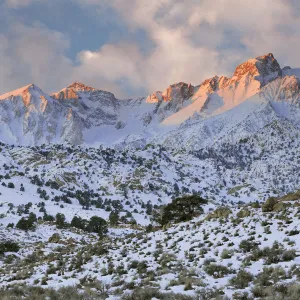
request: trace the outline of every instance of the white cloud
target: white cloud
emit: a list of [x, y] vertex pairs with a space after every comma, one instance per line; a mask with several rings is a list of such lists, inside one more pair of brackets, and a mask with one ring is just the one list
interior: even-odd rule
[[48, 90], [55, 89], [62, 84], [66, 84], [68, 81], [67, 79], [72, 72], [72, 63], [64, 54], [65, 50], [69, 47], [69, 42], [67, 38], [59, 32], [50, 30], [41, 24], [36, 24], [30, 27], [17, 23], [11, 29], [7, 36], [0, 34], [0, 59], [1, 63], [0, 68], [0, 92], [4, 92], [30, 83], [35, 83]]
[[[173, 82], [185, 81], [197, 84], [209, 76], [220, 74], [230, 75], [236, 64], [251, 57], [273, 52], [280, 62], [294, 64], [296, 67], [299, 62], [297, 46], [300, 42], [300, 27], [299, 16], [295, 15], [291, 2], [283, 0], [253, 0], [249, 1], [231, 0], [189, 0], [185, 1], [169, 0], [133, 0], [129, 1], [117, 0], [107, 0], [101, 2], [101, 7], [104, 3], [113, 7], [132, 30], [143, 29], [154, 44], [154, 49], [144, 57], [137, 45], [132, 47], [125, 52], [117, 50], [123, 47], [123, 43], [108, 46], [112, 51], [105, 51], [104, 47], [93, 53], [93, 59], [81, 59], [81, 65], [92, 69], [95, 65], [94, 74], [102, 72], [95, 66], [101, 66], [107, 61], [116, 61], [107, 75], [109, 80], [123, 76], [134, 85], [141, 85], [146, 87], [149, 92], [159, 89], [163, 89]], [[86, 5], [88, 4], [97, 5], [98, 1], [90, 0], [76, 0]], [[92, 53], [88, 51], [80, 54], [82, 58]], [[123, 65], [126, 61], [128, 72], [124, 72]], [[287, 24], [294, 29], [292, 32], [288, 30]]]
[[94, 86], [117, 93], [119, 95], [127, 95], [121, 89], [120, 82], [125, 79], [129, 79], [128, 83], [138, 88], [144, 85], [143, 76], [141, 68], [143, 64], [143, 59], [137, 47], [133, 45], [122, 43], [124, 44], [114, 45], [110, 44], [104, 45], [98, 52], [87, 51], [83, 51], [77, 55], [78, 66], [74, 67], [72, 74], [72, 79], [81, 81]]
[[8, 7], [15, 8], [15, 9], [23, 7], [28, 6], [33, 3], [36, 2], [41, 2], [45, 0], [5, 0], [5, 2], [4, 2]]
[[[180, 81], [184, 81], [198, 84], [206, 78], [215, 75], [230, 75], [237, 64], [248, 58], [272, 52], [282, 65], [289, 64], [296, 67], [300, 65], [298, 51], [300, 44], [300, 29], [299, 10], [294, 9], [298, 2], [293, 0], [185, 0], [129, 0], [72, 0], [81, 4], [83, 10], [90, 4], [101, 12], [109, 13], [108, 6], [118, 13], [120, 21], [131, 31], [142, 30], [153, 45], [148, 51], [142, 51], [141, 40], [131, 42], [124, 40], [104, 45], [96, 51], [86, 50], [78, 53], [76, 66], [64, 54], [70, 45], [67, 38], [58, 32], [52, 31], [40, 25], [29, 27], [19, 25], [14, 27], [12, 36], [0, 36], [0, 60], [5, 61], [0, 72], [0, 91], [11, 82], [18, 83], [32, 81], [49, 90], [55, 90], [72, 81], [78, 80], [99, 88], [110, 90], [120, 96], [128, 95], [129, 91], [135, 95], [144, 89], [149, 93], [164, 89], [170, 84]], [[5, 0], [12, 5], [23, 5], [42, 0]]]
[[[190, 41], [189, 32], [182, 26], [173, 29], [168, 26], [155, 19], [156, 14], [165, 7], [172, 4], [172, 0], [150, 1], [133, 1], [128, 2], [118, 1], [113, 2], [114, 6], [124, 18], [131, 29], [142, 28], [147, 31], [148, 35], [155, 45], [154, 50], [145, 55], [140, 51], [138, 45], [128, 45], [124, 46], [124, 43], [104, 46], [96, 52], [84, 51], [79, 55], [80, 66], [78, 70], [83, 73], [95, 78], [100, 77], [104, 77], [108, 80], [119, 80], [124, 78], [133, 86], [140, 88], [146, 88], [148, 92], [152, 92], [158, 89], [164, 89], [170, 84], [180, 81], [187, 81], [197, 84], [206, 77], [214, 75], [218, 69], [218, 54], [216, 50], [201, 46], [194, 46]], [[171, 17], [175, 18], [181, 11], [175, 9], [168, 16], [172, 23]]]

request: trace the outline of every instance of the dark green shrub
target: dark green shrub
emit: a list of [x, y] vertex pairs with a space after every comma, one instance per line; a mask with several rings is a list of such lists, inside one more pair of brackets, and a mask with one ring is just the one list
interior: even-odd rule
[[103, 218], [97, 216], [93, 216], [89, 221], [88, 226], [87, 224], [87, 229], [89, 232], [93, 232], [98, 234], [101, 237], [107, 233], [108, 232], [108, 228], [107, 223]]
[[119, 221], [119, 215], [117, 211], [112, 211], [109, 216], [109, 221], [112, 226], [114, 226], [118, 225]]
[[0, 242], [0, 255], [2, 255], [6, 252], [18, 252], [20, 248], [18, 244], [14, 242], [10, 241], [3, 241], [5, 242]]
[[255, 249], [248, 258], [253, 261], [256, 261], [263, 258], [265, 260], [265, 264], [273, 264], [284, 261], [289, 261], [293, 260], [296, 256], [296, 253], [294, 249], [288, 250], [285, 249], [283, 245], [275, 241], [273, 245], [270, 249], [270, 247], [266, 247], [262, 249]]
[[9, 188], [13, 188], [11, 189], [15, 188], [15, 187], [14, 183], [10, 182], [9, 182], [7, 186]]
[[47, 222], [47, 221], [50, 222], [54, 222], [55, 220], [55, 219], [52, 215], [48, 215], [46, 212], [43, 217], [43, 220]]
[[85, 230], [88, 222], [86, 219], [82, 219], [82, 218], [78, 216], [74, 216], [72, 220], [71, 221], [70, 225], [73, 227], [83, 230]]
[[66, 225], [65, 220], [66, 220], [65, 215], [61, 213], [57, 213], [55, 219], [56, 224], [57, 228], [62, 228]]
[[239, 246], [240, 249], [245, 253], [247, 253], [258, 248], [258, 246], [254, 241], [246, 240], [242, 240]]
[[211, 264], [204, 266], [204, 271], [209, 275], [214, 277], [215, 278], [221, 278], [225, 276], [226, 275], [233, 273], [233, 271], [227, 267], [222, 265], [216, 265], [218, 264], [211, 263]]
[[16, 225], [16, 228], [23, 230], [27, 230], [26, 231], [34, 228], [34, 224], [37, 220], [36, 215], [34, 213], [30, 213], [28, 218], [27, 219], [23, 217], [20, 219]]
[[240, 270], [235, 277], [234, 277], [230, 280], [230, 284], [234, 286], [235, 288], [239, 289], [243, 289], [249, 286], [249, 284], [253, 279], [253, 275], [250, 273], [244, 270]]

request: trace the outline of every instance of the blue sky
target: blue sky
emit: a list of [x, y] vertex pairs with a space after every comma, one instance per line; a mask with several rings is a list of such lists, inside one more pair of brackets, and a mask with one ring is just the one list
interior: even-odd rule
[[[120, 24], [109, 20], [102, 21], [99, 13], [90, 6], [87, 6], [84, 10], [82, 7], [71, 1], [54, 1], [55, 5], [52, 4], [34, 3], [22, 9], [20, 14], [20, 10], [13, 9], [10, 11], [10, 15], [28, 26], [32, 26], [32, 21], [39, 22], [52, 29], [61, 32], [71, 40], [71, 46], [66, 53], [71, 59], [75, 59], [77, 53], [83, 50], [88, 49], [95, 51], [102, 45], [111, 41], [113, 37], [124, 33], [125, 32]], [[108, 13], [114, 17], [114, 11], [111, 9]]]
[[35, 83], [47, 92], [56, 91], [75, 81], [80, 81], [98, 88], [111, 91], [121, 98], [143, 96], [158, 90], [164, 90], [170, 84], [180, 81], [190, 82], [195, 85], [207, 78], [217, 74], [230, 76], [236, 65], [249, 58], [272, 52], [282, 66], [289, 64], [299, 68], [300, 28], [300, 6], [298, 1], [292, 0], [187, 0], [183, 1], [171, 0], [0, 0], [0, 94], [30, 83]]
[[85, 5], [73, 0], [53, 0], [49, 1], [32, 1], [31, 5], [12, 7], [6, 9], [6, 17], [2, 19], [3, 25], [1, 32], [8, 32], [12, 21], [19, 22], [30, 27], [34, 23], [40, 23], [53, 30], [63, 33], [71, 41], [71, 45], [66, 54], [72, 59], [76, 61], [76, 56], [78, 52], [88, 49], [93, 51], [97, 51], [104, 44], [117, 42], [123, 39], [129, 41], [138, 41], [142, 44], [143, 39], [145, 39], [145, 31], [137, 29], [129, 31], [125, 23], [121, 21], [116, 10], [109, 6], [104, 6], [98, 8], [92, 5]]

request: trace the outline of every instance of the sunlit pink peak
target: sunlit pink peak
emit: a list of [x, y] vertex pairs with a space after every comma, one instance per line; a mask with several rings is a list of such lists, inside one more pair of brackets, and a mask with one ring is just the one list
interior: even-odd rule
[[272, 53], [271, 53], [254, 58], [252, 58], [244, 62], [237, 66], [234, 73], [232, 77], [230, 78], [223, 76], [215, 76], [211, 78], [207, 79], [202, 82], [200, 86], [200, 90], [205, 91], [210, 93], [219, 89], [225, 88], [229, 86], [235, 86], [242, 81], [244, 82], [247, 81], [248, 83], [253, 80], [257, 82], [260, 87], [264, 85], [277, 77], [282, 75], [282, 71], [279, 64]]
[[279, 64], [272, 53], [269, 53], [265, 55], [250, 59], [243, 63], [237, 66], [233, 75], [232, 79], [238, 80], [246, 74], [248, 74], [254, 77], [259, 80], [270, 79], [270, 77], [274, 77], [281, 76], [282, 72]]
[[[221, 89], [232, 86], [238, 86], [241, 82], [246, 83], [255, 82], [258, 88], [262, 87], [267, 83], [282, 75], [282, 71], [279, 64], [272, 53], [270, 53], [250, 59], [237, 66], [232, 77], [216, 76], [204, 80], [199, 86], [198, 94], [200, 93], [204, 95], [209, 94]], [[168, 102], [174, 99], [182, 98], [187, 99], [191, 97], [198, 90], [193, 85], [182, 82], [181, 82], [170, 85], [164, 92], [158, 91], [148, 96], [145, 102], [151, 103], [155, 103], [163, 101]]]
[[95, 90], [95, 88], [88, 86], [82, 83], [76, 81], [76, 82], [73, 83], [67, 87], [67, 88], [79, 91], [91, 91]]
[[30, 90], [35, 90], [40, 92], [41, 93], [43, 92], [37, 86], [33, 84], [29, 84], [29, 85], [24, 86], [15, 90], [8, 92], [2, 95], [0, 95], [0, 100], [3, 100], [12, 97], [24, 96], [24, 94], [26, 94], [30, 92]]
[[63, 89], [57, 93], [55, 93], [51, 94], [52, 97], [56, 99], [78, 99], [78, 92], [91, 92], [97, 90], [80, 82], [75, 82]]
[[184, 82], [181, 82], [170, 85], [164, 92], [158, 91], [148, 96], [146, 100], [147, 103], [155, 103], [163, 101], [166, 102], [172, 101], [174, 99], [186, 99], [192, 96], [194, 92], [194, 86], [191, 85]]
[[220, 88], [223, 88], [226, 84], [228, 81], [230, 79], [224, 76], [218, 77], [220, 76], [215, 76], [211, 78], [209, 78], [207, 79], [202, 82], [200, 86], [200, 87], [203, 91], [204, 89], [208, 92], [212, 92]]

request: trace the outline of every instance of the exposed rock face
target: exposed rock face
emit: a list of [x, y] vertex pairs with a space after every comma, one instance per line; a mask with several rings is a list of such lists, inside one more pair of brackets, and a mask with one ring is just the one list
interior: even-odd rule
[[272, 53], [252, 59], [251, 59], [239, 65], [231, 78], [215, 76], [202, 82], [199, 88], [192, 97], [193, 103], [181, 111], [165, 120], [164, 121], [165, 124], [178, 124], [178, 120], [181, 123], [191, 118], [205, 118], [225, 112], [235, 107], [254, 95], [260, 92], [261, 88], [268, 83], [282, 75], [281, 68]]
[[251, 59], [239, 65], [236, 69], [232, 78], [236, 82], [240, 80], [245, 74], [252, 77], [256, 80], [260, 81], [262, 86], [281, 75], [282, 73], [280, 66], [276, 59], [274, 57], [272, 53], [258, 57], [254, 59]]
[[96, 88], [91, 87], [79, 82], [75, 82], [73, 83], [66, 88], [71, 89], [75, 91], [83, 91], [88, 92], [96, 90], [94, 89]]
[[149, 103], [158, 103], [163, 101], [166, 102], [175, 101], [179, 101], [183, 102], [185, 100], [190, 98], [194, 93], [194, 86], [191, 86], [193, 85], [182, 82], [180, 82], [175, 84], [171, 85], [163, 92], [158, 91], [147, 97], [146, 102]]
[[154, 112], [158, 117], [159, 122], [161, 122], [165, 119], [172, 114], [177, 112], [189, 103], [190, 98], [194, 95], [195, 87], [188, 83], [180, 82], [175, 84], [171, 85], [163, 92], [158, 91], [154, 93], [146, 98], [146, 103], [157, 104], [157, 106]]
[[202, 82], [201, 87], [203, 90], [204, 88], [207, 93], [211, 93], [221, 88], [225, 87], [227, 82], [228, 82], [229, 78], [222, 76], [223, 77], [215, 76], [214, 77], [207, 79], [206, 80]]
[[150, 95], [146, 98], [146, 102], [149, 103], [158, 103], [163, 101], [162, 92], [160, 91], [158, 91], [156, 92], [151, 95]]
[[182, 101], [189, 98], [193, 95], [194, 91], [194, 87], [190, 84], [184, 83], [185, 82], [181, 82], [172, 85], [167, 88], [162, 94], [163, 101], [167, 102], [180, 99]]
[[291, 76], [285, 76], [281, 78], [279, 78], [273, 81], [264, 87], [261, 91], [261, 96], [266, 98], [270, 101], [282, 101], [286, 103], [290, 103], [299, 106], [300, 102], [300, 79], [293, 75]]
[[95, 89], [91, 87], [85, 85], [79, 82], [74, 82], [74, 83], [63, 89], [60, 92], [51, 94], [52, 97], [56, 99], [62, 100], [63, 99], [78, 99], [78, 92], [90, 92], [95, 91]]

